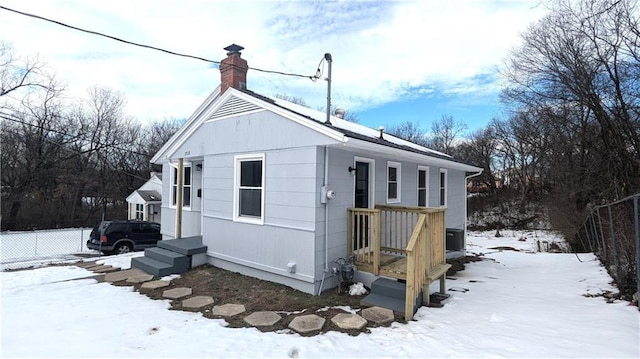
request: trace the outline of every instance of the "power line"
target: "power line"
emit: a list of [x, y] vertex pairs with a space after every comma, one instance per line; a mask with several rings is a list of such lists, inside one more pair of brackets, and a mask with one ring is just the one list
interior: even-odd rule
[[[0, 119], [2, 119], [34, 128], [39, 129], [65, 137], [66, 143], [55, 143], [61, 146], [78, 140], [98, 145], [94, 150], [97, 151], [103, 149], [113, 149], [145, 157], [152, 157], [154, 156], [146, 153], [138, 152], [134, 150], [122, 147], [121, 146], [88, 139], [85, 134], [81, 133], [75, 134], [66, 133], [58, 130], [42, 126], [18, 119], [9, 114], [3, 113], [0, 112]], [[76, 151], [79, 155], [84, 153]], [[15, 131], [11, 133], [18, 134]], [[46, 140], [53, 143], [52, 140]], [[6, 126], [3, 130], [7, 130]]]
[[[219, 65], [222, 62], [192, 55], [181, 53], [153, 46], [127, 40], [96, 31], [86, 29], [71, 25], [55, 20], [41, 16], [13, 9], [0, 5], [0, 9], [8, 11], [25, 16], [48, 22], [78, 31], [94, 35], [103, 37], [130, 45], [136, 46], [161, 52], [172, 55], [203, 61], [205, 62]], [[318, 72], [314, 75], [305, 75], [272, 70], [268, 70], [252, 67], [247, 67], [250, 69], [256, 71], [287, 76], [307, 78], [315, 82], [319, 77]]]

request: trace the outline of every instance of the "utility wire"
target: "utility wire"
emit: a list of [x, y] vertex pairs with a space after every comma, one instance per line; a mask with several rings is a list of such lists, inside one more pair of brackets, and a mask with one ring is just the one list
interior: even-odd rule
[[[67, 24], [66, 23], [30, 13], [28, 13], [13, 9], [0, 5], [0, 9], [8, 11], [25, 16], [41, 20], [48, 22], [78, 31], [94, 35], [103, 37], [130, 45], [136, 46], [161, 52], [172, 55], [199, 60], [202, 61], [219, 65], [220, 61], [213, 60], [197, 56], [177, 52], [153, 46], [127, 40], [99, 32], [82, 28]], [[261, 72], [296, 77], [307, 78], [315, 82], [319, 78], [318, 75], [305, 75], [285, 72], [272, 70], [268, 70], [252, 67], [248, 67], [249, 69]]]

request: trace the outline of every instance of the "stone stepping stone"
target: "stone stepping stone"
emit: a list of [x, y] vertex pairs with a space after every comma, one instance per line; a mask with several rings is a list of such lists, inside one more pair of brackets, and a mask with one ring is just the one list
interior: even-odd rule
[[154, 289], [166, 287], [170, 285], [169, 281], [160, 280], [157, 280], [148, 282], [142, 284], [141, 288], [148, 289]]
[[90, 267], [95, 266], [97, 265], [95, 261], [90, 261], [86, 262], [77, 262], [76, 261], [75, 266], [82, 268], [86, 268]]
[[325, 319], [314, 314], [305, 315], [299, 316], [293, 319], [290, 323], [288, 327], [293, 330], [300, 333], [307, 333], [321, 330], [325, 322]]
[[368, 308], [361, 310], [361, 316], [365, 319], [375, 324], [380, 325], [387, 324], [393, 322], [395, 319], [393, 311], [389, 309], [376, 306]]
[[208, 305], [213, 304], [214, 301], [212, 297], [208, 296], [196, 296], [185, 300], [183, 300], [182, 305], [183, 308], [192, 309], [199, 309], [203, 307]]
[[223, 316], [228, 317], [237, 315], [246, 311], [245, 306], [240, 304], [223, 304], [225, 305], [216, 306], [213, 308], [212, 313], [214, 315]]
[[95, 269], [96, 268], [104, 267], [104, 265], [102, 264], [98, 264], [94, 262], [93, 263], [93, 264], [89, 266], [85, 267], [84, 268], [84, 269], [91, 270]]
[[122, 271], [107, 273], [104, 280], [111, 283], [120, 281], [125, 280], [132, 277], [141, 275], [145, 274], [144, 272], [139, 269], [136, 268]]
[[111, 272], [120, 271], [120, 268], [109, 266], [111, 265], [103, 265], [102, 267], [92, 268], [91, 271], [93, 271], [95, 273], [106, 273]]
[[262, 311], [258, 312], [255, 312], [244, 318], [243, 320], [250, 325], [257, 327], [260, 326], [271, 326], [278, 322], [282, 317], [276, 313], [271, 311]]
[[174, 288], [169, 290], [165, 290], [163, 293], [163, 297], [166, 298], [173, 299], [177, 299], [191, 295], [193, 291], [192, 290], [191, 288], [181, 287], [177, 288]]
[[355, 314], [341, 313], [334, 316], [331, 320], [335, 325], [342, 329], [348, 330], [352, 330], [354, 329], [358, 330], [363, 328], [367, 324], [367, 320], [359, 315]]
[[126, 280], [127, 283], [141, 283], [151, 281], [154, 277], [153, 275], [149, 274], [142, 274], [140, 275], [131, 277]]

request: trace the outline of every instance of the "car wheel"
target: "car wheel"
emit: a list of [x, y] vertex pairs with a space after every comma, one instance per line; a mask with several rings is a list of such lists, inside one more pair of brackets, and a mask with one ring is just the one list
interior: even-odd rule
[[114, 252], [116, 254], [121, 254], [128, 253], [132, 251], [132, 248], [130, 244], [124, 243], [117, 246]]

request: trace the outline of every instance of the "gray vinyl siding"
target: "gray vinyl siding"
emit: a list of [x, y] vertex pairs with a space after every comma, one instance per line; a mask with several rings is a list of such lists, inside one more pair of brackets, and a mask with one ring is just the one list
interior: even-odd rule
[[[319, 147], [314, 146], [316, 142], [336, 143], [326, 137], [295, 123], [268, 112], [259, 112], [205, 123], [199, 132], [224, 134], [206, 143], [203, 167], [203, 243], [208, 246], [208, 253], [213, 264], [218, 261], [228, 267], [249, 274], [261, 271], [293, 287], [310, 292], [317, 278], [314, 272], [316, 237], [316, 214], [322, 177], [317, 160]], [[234, 221], [234, 183], [235, 157], [239, 154], [264, 154], [264, 225]], [[296, 263], [296, 273], [289, 273], [287, 265], [292, 262]], [[188, 148], [188, 142], [183, 147]]]
[[[201, 213], [202, 199], [197, 197], [197, 190], [201, 188], [202, 182], [202, 172], [196, 170], [195, 162], [191, 164], [192, 168], [191, 172], [192, 176], [191, 195], [191, 205], [189, 209], [185, 208], [182, 212], [182, 237], [196, 236], [201, 234]], [[162, 203], [161, 232], [163, 235], [163, 239], [173, 239], [176, 235], [175, 227], [176, 215], [176, 208], [171, 205], [171, 167], [167, 161], [163, 166], [162, 197]]]
[[466, 173], [462, 171], [448, 170], [448, 181], [447, 179], [448, 191], [446, 225], [449, 228], [465, 229], [466, 220], [465, 216], [466, 198], [466, 188], [465, 177]]
[[[431, 165], [427, 163], [419, 163], [375, 156], [364, 153], [355, 153], [336, 148], [329, 148], [329, 187], [336, 192], [336, 198], [329, 201], [329, 224], [328, 263], [329, 272], [334, 265], [334, 261], [338, 258], [347, 256], [347, 209], [353, 207], [354, 173], [348, 171], [348, 167], [354, 165], [354, 157], [360, 157], [375, 160], [374, 199], [375, 204], [387, 204], [387, 161], [401, 162], [401, 202], [390, 205], [417, 206], [417, 181], [418, 165], [429, 167], [428, 188], [428, 206], [433, 207], [439, 207], [439, 185], [440, 167]], [[447, 227], [464, 228], [465, 223], [464, 212], [465, 199], [464, 172], [449, 169], [447, 177], [447, 205], [446, 223]], [[321, 279], [325, 265], [324, 224], [324, 205], [320, 203], [318, 194], [318, 205], [317, 209], [315, 271], [317, 279]], [[324, 156], [324, 146], [318, 150], [318, 167], [320, 183], [318, 189], [322, 184]], [[324, 289], [330, 287], [334, 279], [330, 277], [329, 282], [324, 284]]]

